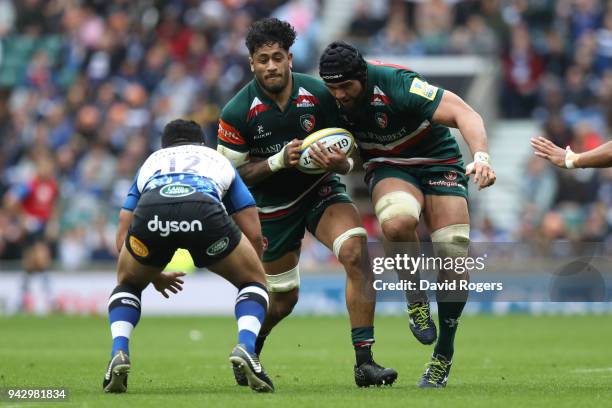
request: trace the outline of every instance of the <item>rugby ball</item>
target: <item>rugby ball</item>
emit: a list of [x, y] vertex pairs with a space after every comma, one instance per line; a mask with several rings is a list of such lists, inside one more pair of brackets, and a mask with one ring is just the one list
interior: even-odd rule
[[312, 160], [311, 153], [311, 147], [314, 143], [319, 142], [331, 152], [331, 146], [336, 146], [348, 156], [352, 153], [355, 143], [353, 135], [347, 130], [340, 128], [325, 128], [308, 135], [303, 141], [301, 147], [301, 152], [299, 162], [297, 166], [298, 170], [308, 174], [320, 174], [326, 171], [321, 168]]

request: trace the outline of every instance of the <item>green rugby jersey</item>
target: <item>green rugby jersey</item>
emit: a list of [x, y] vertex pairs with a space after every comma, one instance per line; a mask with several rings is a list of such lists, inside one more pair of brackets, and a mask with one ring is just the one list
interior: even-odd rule
[[357, 141], [364, 164], [368, 169], [377, 162], [389, 163], [400, 166], [430, 164], [447, 164], [456, 163], [461, 160], [461, 154], [457, 143], [447, 127], [431, 123], [431, 119], [441, 100], [444, 90], [429, 84], [417, 73], [396, 65], [369, 62], [366, 94], [354, 113], [341, 115], [346, 128], [353, 133]]
[[[235, 95], [223, 109], [219, 120], [218, 143], [232, 150], [249, 154], [250, 158], [267, 158], [277, 153], [294, 138], [303, 139], [311, 133], [324, 128], [337, 126], [339, 122], [338, 110], [334, 99], [321, 80], [304, 74], [292, 73], [293, 84], [291, 97], [285, 110], [281, 111], [277, 104], [267, 97], [255, 79], [250, 82]], [[250, 188], [261, 213], [270, 213], [291, 207], [320, 181], [329, 175], [311, 175], [303, 173], [294, 168], [282, 169]]]

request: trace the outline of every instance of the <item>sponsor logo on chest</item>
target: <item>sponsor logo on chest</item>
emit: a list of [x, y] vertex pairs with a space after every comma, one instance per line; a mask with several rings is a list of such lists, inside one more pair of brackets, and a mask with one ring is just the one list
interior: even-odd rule
[[256, 96], [253, 100], [248, 113], [247, 116], [247, 121], [249, 121], [255, 117], [259, 114], [266, 111], [270, 109], [270, 107], [259, 100]]
[[262, 139], [267, 137], [271, 135], [273, 133], [269, 131], [266, 131], [263, 125], [259, 123], [256, 127], [256, 131], [253, 136], [253, 139], [256, 140]]
[[319, 100], [312, 94], [304, 88], [300, 87], [298, 92], [298, 96], [295, 102], [298, 108], [304, 108], [313, 107], [319, 104]]
[[382, 90], [377, 86], [375, 86], [371, 97], [370, 104], [372, 106], [386, 106], [391, 104], [390, 100]]

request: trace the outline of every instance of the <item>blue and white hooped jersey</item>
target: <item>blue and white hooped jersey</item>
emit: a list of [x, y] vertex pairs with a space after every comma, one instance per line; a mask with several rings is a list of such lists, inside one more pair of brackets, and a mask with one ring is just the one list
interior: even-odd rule
[[227, 212], [231, 214], [247, 207], [254, 206], [255, 202], [250, 192], [229, 160], [215, 150], [199, 145], [180, 145], [159, 150], [150, 155], [138, 171], [133, 184], [124, 203], [123, 208], [130, 211], [134, 210], [142, 193], [155, 188], [172, 185], [178, 189], [182, 188], [207, 194], [222, 203], [226, 208]]

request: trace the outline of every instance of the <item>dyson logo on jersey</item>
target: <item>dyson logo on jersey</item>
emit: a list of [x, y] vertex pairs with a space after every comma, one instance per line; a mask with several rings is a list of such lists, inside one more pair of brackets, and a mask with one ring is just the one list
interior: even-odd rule
[[167, 185], [160, 189], [159, 194], [162, 196], [172, 198], [184, 197], [192, 194], [196, 191], [194, 187], [188, 185], [182, 184], [171, 184]]
[[147, 227], [149, 231], [154, 232], [159, 231], [161, 237], [166, 237], [172, 232], [186, 232], [203, 231], [203, 226], [200, 220], [186, 221], [165, 221], [159, 220], [158, 215], [155, 215], [154, 218], [147, 223]]

